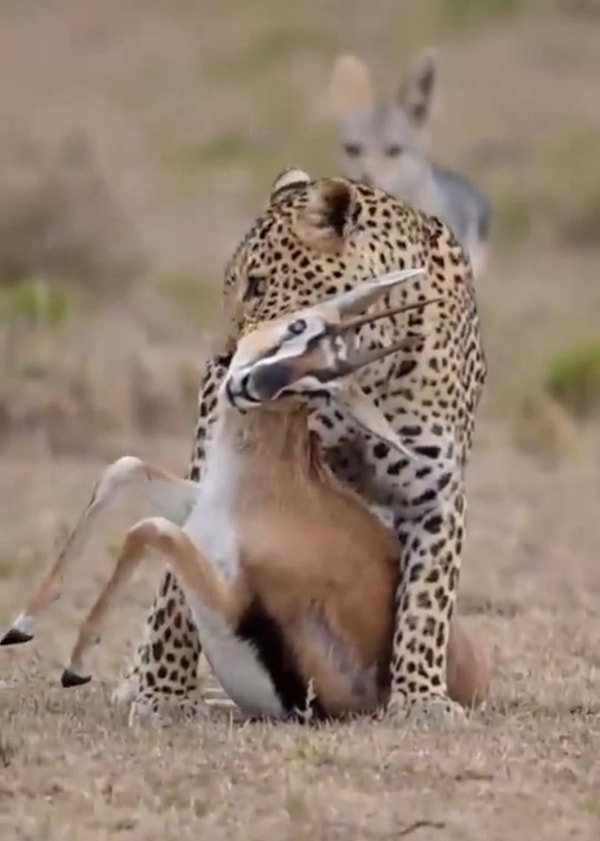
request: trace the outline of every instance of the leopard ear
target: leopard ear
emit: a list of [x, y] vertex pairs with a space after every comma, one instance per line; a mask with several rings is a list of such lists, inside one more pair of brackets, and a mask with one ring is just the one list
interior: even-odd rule
[[341, 251], [348, 237], [356, 225], [358, 210], [358, 203], [355, 188], [352, 183], [343, 178], [326, 178], [312, 184], [308, 191], [308, 200], [306, 205], [299, 213], [296, 224], [296, 232], [300, 240], [314, 249], [335, 253]]
[[270, 195], [271, 200], [280, 193], [285, 190], [310, 183], [311, 179], [309, 175], [301, 169], [296, 167], [288, 167], [279, 174], [271, 186]]

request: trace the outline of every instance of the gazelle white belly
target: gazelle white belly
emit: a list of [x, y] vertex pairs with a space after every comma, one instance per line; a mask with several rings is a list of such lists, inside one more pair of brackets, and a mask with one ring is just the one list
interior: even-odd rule
[[227, 694], [244, 712], [255, 715], [266, 715], [274, 717], [282, 717], [285, 711], [268, 673], [262, 665], [252, 644], [235, 636], [232, 629], [219, 615], [193, 600], [189, 602], [200, 637], [205, 655], [216, 677]]
[[231, 497], [224, 493], [219, 493], [220, 488], [202, 484], [195, 506], [182, 528], [190, 538], [222, 574], [230, 581], [237, 577], [239, 566], [239, 549], [234, 520], [232, 515], [233, 503]]
[[[282, 716], [284, 710], [268, 673], [262, 665], [253, 646], [249, 643], [236, 637], [233, 629], [222, 617], [202, 604], [193, 593], [185, 593], [193, 615], [205, 655], [216, 677], [232, 700], [246, 712], [257, 715]], [[230, 581], [234, 581], [239, 571], [239, 547], [233, 514], [237, 476], [235, 457], [225, 447], [211, 446], [209, 459], [195, 506], [182, 528], [211, 563]]]

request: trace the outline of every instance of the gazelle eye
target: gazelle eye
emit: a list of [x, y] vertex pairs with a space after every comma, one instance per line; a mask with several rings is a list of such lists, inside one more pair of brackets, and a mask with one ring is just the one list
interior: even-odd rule
[[307, 328], [307, 323], [305, 319], [300, 318], [290, 323], [287, 331], [289, 335], [297, 336], [302, 334]]

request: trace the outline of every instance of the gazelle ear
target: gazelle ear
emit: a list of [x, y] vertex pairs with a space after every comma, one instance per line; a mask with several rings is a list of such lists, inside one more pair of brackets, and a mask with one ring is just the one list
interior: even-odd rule
[[271, 200], [281, 192], [286, 189], [307, 184], [311, 182], [311, 177], [304, 171], [297, 167], [288, 167], [277, 176], [271, 187], [270, 196]]
[[330, 99], [333, 112], [338, 119], [345, 117], [352, 113], [368, 108], [373, 102], [373, 91], [370, 74], [365, 64], [352, 54], [345, 54], [338, 57], [333, 69], [330, 85]]
[[422, 128], [429, 122], [433, 110], [438, 64], [437, 53], [433, 47], [428, 47], [409, 68], [399, 88], [397, 99], [417, 127]]
[[328, 308], [332, 307], [337, 311], [340, 320], [363, 312], [397, 285], [426, 275], [426, 269], [421, 267], [396, 270], [362, 282], [354, 289], [329, 299], [324, 303]]

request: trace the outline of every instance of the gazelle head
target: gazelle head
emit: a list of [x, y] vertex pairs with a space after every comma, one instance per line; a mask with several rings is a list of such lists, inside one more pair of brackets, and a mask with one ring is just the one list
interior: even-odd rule
[[382, 310], [372, 314], [365, 314], [366, 310], [389, 293], [393, 287], [425, 273], [425, 268], [412, 268], [388, 273], [319, 304], [265, 323], [241, 338], [221, 387], [220, 396], [229, 406], [242, 411], [259, 407], [277, 409], [289, 407], [292, 400], [304, 402], [312, 398], [333, 399], [345, 407], [359, 424], [406, 452], [403, 446], [382, 414], [362, 391], [352, 375], [364, 366], [398, 351], [412, 347], [422, 341], [422, 337], [410, 337], [385, 347], [369, 348], [361, 346], [360, 327], [409, 309], [426, 306], [430, 301]]

